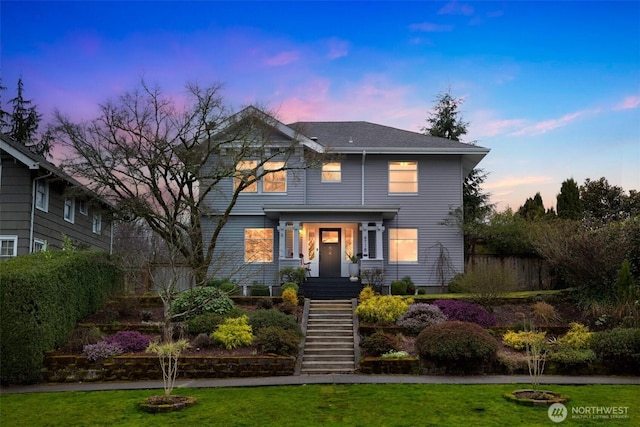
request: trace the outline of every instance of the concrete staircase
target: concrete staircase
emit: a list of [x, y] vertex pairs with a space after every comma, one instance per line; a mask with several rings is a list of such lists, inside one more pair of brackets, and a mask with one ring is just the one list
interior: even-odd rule
[[356, 358], [353, 309], [351, 300], [310, 300], [309, 305], [305, 341], [300, 372], [302, 374], [328, 374], [353, 373], [356, 366]]

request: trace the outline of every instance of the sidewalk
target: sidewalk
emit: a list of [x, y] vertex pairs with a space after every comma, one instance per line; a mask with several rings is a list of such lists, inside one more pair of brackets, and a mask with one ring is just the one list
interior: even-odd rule
[[[342, 374], [340, 375], [308, 375], [271, 377], [212, 379], [185, 379], [176, 381], [176, 388], [196, 388], [255, 387], [289, 385], [324, 384], [467, 384], [530, 384], [530, 379], [529, 375], [503, 376], [436, 376], [370, 375]], [[30, 385], [16, 385], [0, 387], [0, 394], [81, 391], [156, 389], [163, 389], [163, 381], [137, 381], [133, 382], [64, 383], [49, 383]], [[580, 385], [601, 384], [617, 384], [640, 385], [640, 377], [592, 376], [542, 376], [540, 384]]]

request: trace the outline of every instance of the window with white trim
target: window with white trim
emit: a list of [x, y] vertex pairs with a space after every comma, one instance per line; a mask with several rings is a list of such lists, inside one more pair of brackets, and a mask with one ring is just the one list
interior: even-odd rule
[[18, 236], [9, 236], [5, 235], [0, 237], [0, 257], [4, 258], [13, 257], [17, 256], [17, 250]]
[[322, 164], [321, 179], [322, 182], [341, 182], [341, 162], [327, 162]]
[[88, 214], [88, 205], [86, 201], [82, 200], [78, 201], [78, 210], [81, 215], [83, 215], [87, 216]]
[[34, 239], [33, 244], [33, 248], [32, 252], [36, 252], [45, 251], [47, 250], [47, 242], [48, 241], [35, 238]]
[[36, 198], [35, 202], [36, 208], [43, 211], [48, 212], [49, 198], [49, 185], [48, 181], [45, 181], [41, 179], [36, 182]]
[[261, 180], [250, 183], [242, 192], [247, 193], [286, 193], [287, 189], [287, 170], [282, 170], [285, 166], [285, 162], [277, 161], [265, 162], [262, 168], [258, 168], [258, 162], [255, 160], [245, 160], [239, 162], [236, 166], [236, 172], [234, 182], [234, 189], [238, 188], [241, 182], [250, 182], [255, 179], [259, 172], [263, 173]]
[[274, 256], [273, 245], [274, 233], [272, 228], [245, 228], [244, 245], [244, 258], [245, 262], [258, 263], [269, 263], [273, 262]]
[[102, 231], [102, 219], [101, 214], [97, 213], [99, 214], [94, 214], [92, 220], [92, 231], [95, 235], [96, 234], [100, 235]]
[[418, 165], [416, 161], [393, 161], [389, 163], [389, 193], [418, 193]]
[[72, 223], [74, 223], [75, 219], [75, 199], [65, 199], [64, 203], [64, 207], [63, 216], [65, 221]]
[[389, 230], [389, 261], [397, 263], [413, 263], [418, 262], [418, 230], [414, 228], [393, 228]]

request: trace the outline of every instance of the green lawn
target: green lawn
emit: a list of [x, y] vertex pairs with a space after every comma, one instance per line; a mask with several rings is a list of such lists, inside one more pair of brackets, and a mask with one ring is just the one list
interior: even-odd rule
[[[546, 408], [525, 407], [506, 401], [501, 395], [527, 385], [434, 385], [397, 384], [383, 385], [359, 384], [355, 385], [313, 385], [246, 388], [180, 389], [175, 394], [195, 396], [201, 401], [195, 406], [176, 413], [151, 415], [137, 410], [135, 404], [148, 396], [156, 394], [158, 390], [9, 394], [0, 396], [0, 426], [155, 426], [370, 426], [511, 426], [515, 425], [538, 426], [623, 426], [640, 425], [639, 387], [631, 385], [548, 386], [544, 388], [569, 395], [569, 418], [560, 424], [551, 423]], [[628, 407], [628, 419], [620, 420], [584, 419], [572, 420], [571, 407], [602, 406]]]

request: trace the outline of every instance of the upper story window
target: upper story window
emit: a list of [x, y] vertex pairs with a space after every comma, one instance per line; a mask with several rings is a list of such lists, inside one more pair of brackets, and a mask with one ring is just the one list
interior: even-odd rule
[[100, 235], [102, 230], [102, 219], [101, 214], [98, 213], [93, 215], [92, 224], [92, 231], [95, 235], [96, 234]]
[[389, 193], [418, 193], [418, 166], [416, 161], [394, 161], [389, 163]]
[[65, 199], [64, 204], [64, 209], [63, 216], [65, 221], [72, 223], [74, 223], [75, 217], [75, 200], [73, 199]]
[[286, 181], [287, 171], [281, 169], [285, 167], [285, 162], [276, 161], [272, 162], [266, 162], [264, 166], [265, 172], [272, 171], [265, 174], [262, 180], [262, 188], [263, 192], [270, 192], [285, 193], [287, 189], [287, 183]]
[[81, 200], [77, 203], [79, 204], [78, 209], [80, 214], [83, 215], [87, 216], [88, 214], [88, 205], [86, 201], [82, 200]]
[[13, 257], [17, 256], [17, 242], [18, 240], [17, 236], [0, 236], [0, 257], [4, 258]]
[[[278, 161], [264, 162], [263, 169], [264, 174], [261, 180], [250, 184], [242, 191], [248, 193], [286, 193], [287, 189], [287, 170], [282, 170], [285, 166], [285, 162]], [[240, 183], [246, 181], [254, 180], [258, 171], [258, 162], [254, 160], [246, 160], [238, 163], [236, 167], [235, 186], [234, 188], [237, 189]]]
[[36, 181], [36, 197], [35, 204], [37, 209], [47, 212], [49, 203], [49, 183], [41, 179], [41, 180]]
[[341, 162], [328, 162], [322, 164], [321, 179], [322, 182], [341, 182]]

